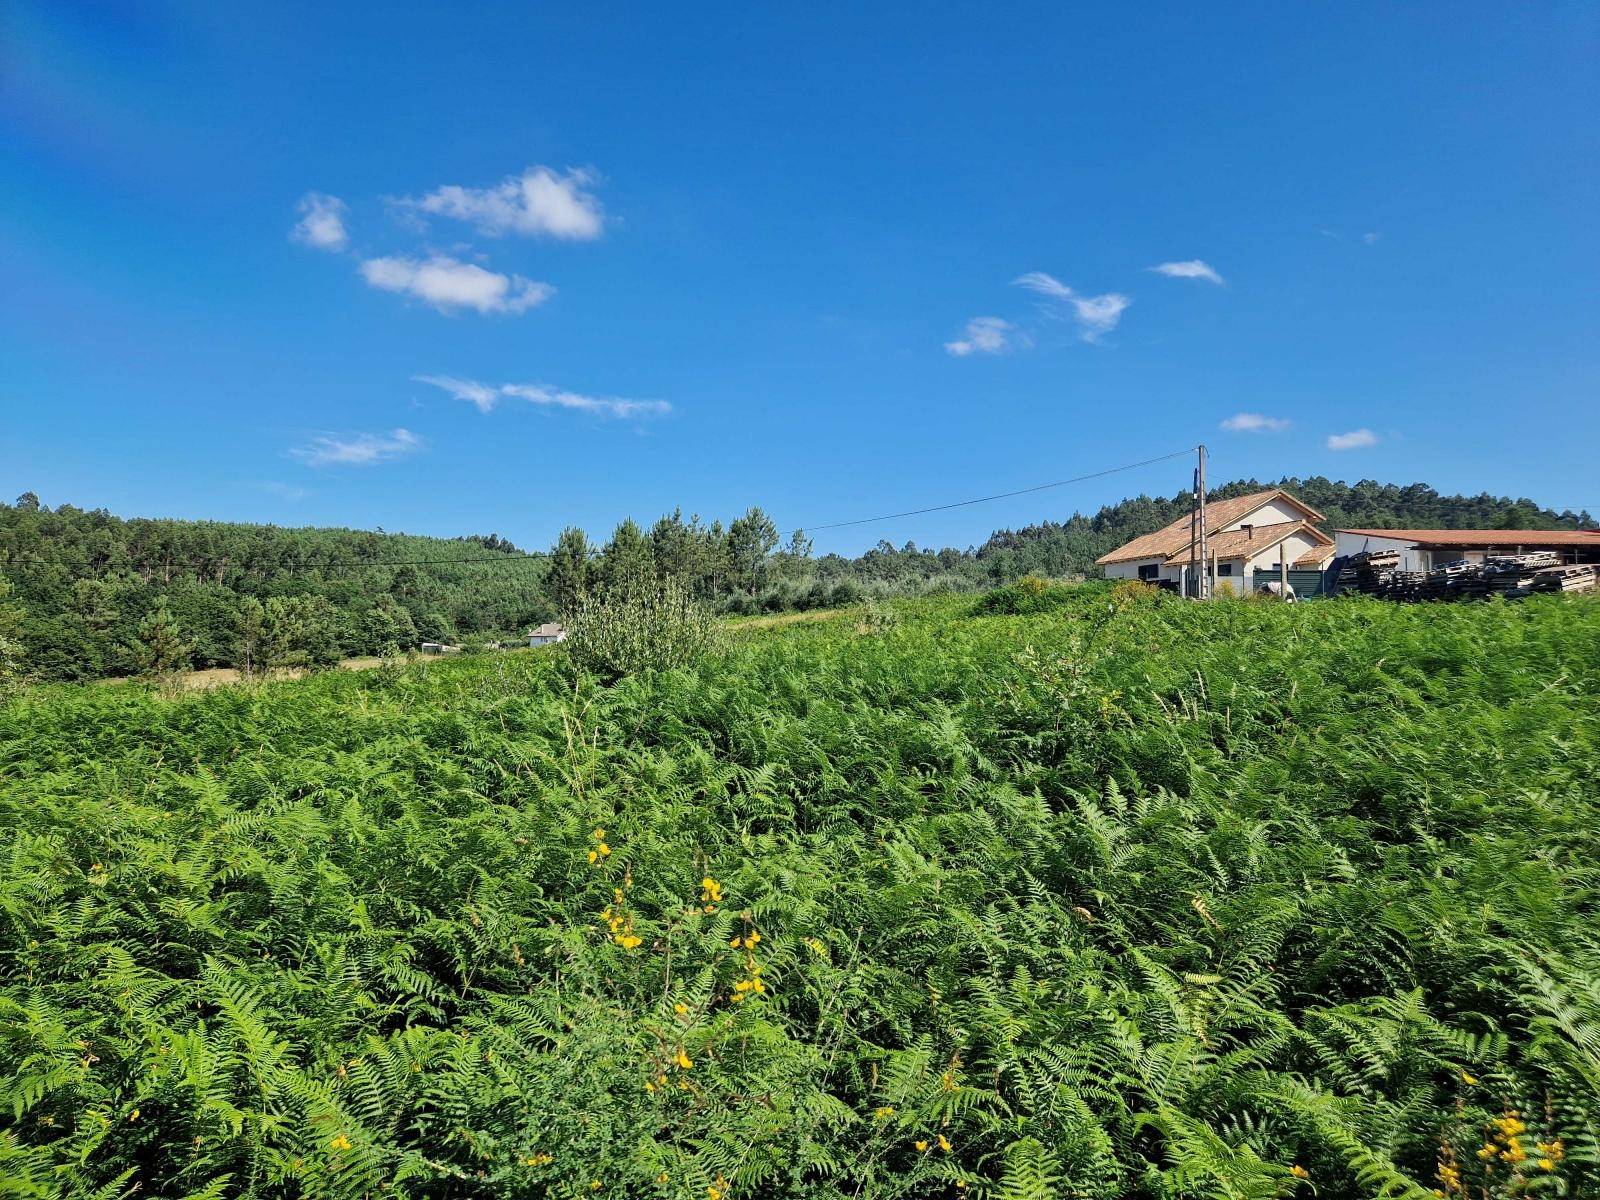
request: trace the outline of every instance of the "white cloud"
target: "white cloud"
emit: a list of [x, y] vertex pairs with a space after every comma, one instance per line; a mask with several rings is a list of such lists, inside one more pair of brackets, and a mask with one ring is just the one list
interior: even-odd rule
[[436, 254], [425, 260], [405, 257], [383, 257], [364, 261], [360, 267], [362, 275], [371, 286], [388, 291], [412, 295], [447, 313], [464, 308], [471, 308], [482, 314], [519, 314], [549, 298], [556, 290], [548, 284], [527, 279], [519, 275], [506, 275], [444, 255]]
[[453, 185], [443, 186], [419, 198], [406, 198], [397, 202], [402, 209], [471, 222], [486, 236], [501, 236], [509, 233], [572, 240], [593, 240], [601, 235], [605, 221], [600, 201], [585, 187], [597, 181], [592, 171], [570, 170], [560, 175], [546, 166], [530, 167], [490, 188], [475, 188]]
[[454, 399], [474, 404], [481, 412], [487, 413], [495, 407], [499, 397], [499, 389], [473, 381], [446, 376], [419, 375], [412, 377], [414, 381], [432, 385], [448, 392]]
[[658, 400], [639, 400], [589, 396], [542, 384], [506, 384], [499, 389], [502, 394], [519, 398], [537, 405], [571, 409], [608, 417], [626, 419], [665, 415], [672, 410], [669, 402]]
[[1261, 414], [1241, 412], [1221, 421], [1220, 428], [1226, 431], [1251, 433], [1280, 432], [1290, 429], [1291, 423], [1288, 419], [1267, 416]]
[[1072, 289], [1047, 273], [1040, 271], [1033, 271], [1018, 277], [1013, 283], [1040, 294], [1059, 299], [1071, 299], [1074, 295]]
[[1222, 286], [1225, 282], [1218, 272], [1203, 260], [1192, 260], [1168, 262], [1149, 268], [1150, 271], [1172, 278], [1198, 279]]
[[671, 411], [671, 404], [660, 400], [639, 400], [585, 395], [544, 384], [489, 384], [448, 376], [414, 376], [413, 380], [440, 388], [456, 399], [474, 404], [481, 412], [488, 413], [497, 405], [501, 397], [514, 397], [536, 405], [574, 410], [611, 418], [634, 419], [665, 415]]
[[289, 454], [310, 466], [355, 465], [360, 466], [373, 465], [406, 457], [422, 448], [422, 440], [407, 429], [397, 428], [387, 435], [365, 433], [341, 436], [330, 434], [318, 436], [305, 445], [292, 449]]
[[1362, 428], [1350, 432], [1328, 436], [1326, 443], [1328, 450], [1341, 451], [1374, 446], [1378, 441], [1378, 437], [1370, 429]]
[[1071, 317], [1079, 326], [1080, 337], [1086, 342], [1097, 342], [1102, 335], [1116, 328], [1122, 314], [1131, 303], [1131, 298], [1119, 293], [1107, 293], [1096, 296], [1082, 296], [1054, 277], [1042, 271], [1033, 271], [1018, 277], [1013, 283], [1050, 299], [1064, 302]]
[[301, 218], [291, 231], [292, 240], [314, 248], [331, 251], [341, 251], [348, 245], [348, 235], [344, 222], [347, 205], [336, 197], [310, 191], [298, 202], [297, 209]]
[[963, 357], [976, 353], [991, 354], [1004, 354], [1012, 348], [1012, 338], [1015, 328], [1011, 323], [997, 317], [977, 317], [967, 322], [962, 338], [944, 344], [945, 350], [951, 355]]
[[310, 493], [307, 488], [291, 485], [277, 481], [265, 481], [259, 485], [264, 490], [283, 499], [291, 501], [298, 501], [307, 497]]

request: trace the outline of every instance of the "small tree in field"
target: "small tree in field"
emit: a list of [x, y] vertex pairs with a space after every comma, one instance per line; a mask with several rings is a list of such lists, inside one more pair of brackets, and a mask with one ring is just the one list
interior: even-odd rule
[[713, 647], [716, 631], [715, 619], [681, 579], [612, 590], [582, 601], [566, 644], [575, 663], [609, 682], [640, 671], [669, 669], [694, 663]]
[[185, 639], [171, 612], [163, 601], [140, 621], [134, 651], [134, 659], [142, 675], [162, 676], [186, 669], [190, 664], [194, 645]]

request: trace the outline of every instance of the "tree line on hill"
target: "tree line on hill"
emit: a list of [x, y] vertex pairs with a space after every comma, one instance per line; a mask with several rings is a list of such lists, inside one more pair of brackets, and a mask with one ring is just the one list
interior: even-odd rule
[[[799, 531], [783, 539], [771, 518], [757, 507], [725, 526], [675, 511], [646, 528], [625, 519], [604, 544], [568, 527], [548, 554], [529, 554], [496, 534], [449, 539], [334, 528], [291, 528], [206, 521], [127, 519], [64, 504], [52, 510], [30, 492], [0, 508], [0, 676], [74, 680], [220, 666], [256, 669], [327, 666], [344, 657], [412, 650], [423, 640], [470, 643], [516, 637], [524, 627], [572, 612], [585, 595], [674, 580], [720, 612], [740, 613], [833, 607], [870, 598], [986, 589], [1029, 575], [1072, 577], [1096, 574], [1095, 557], [1187, 514], [1191, 497], [1181, 491], [1170, 497], [1140, 496], [1065, 520], [997, 531], [978, 547], [931, 549], [882, 541], [860, 556], [813, 555], [810, 541]], [[1230, 482], [1210, 493], [1215, 500], [1280, 485], [1325, 514], [1331, 526], [1483, 528], [1596, 528], [1588, 512], [1552, 512], [1522, 498], [1443, 496], [1425, 485], [1349, 484], [1320, 478]]]

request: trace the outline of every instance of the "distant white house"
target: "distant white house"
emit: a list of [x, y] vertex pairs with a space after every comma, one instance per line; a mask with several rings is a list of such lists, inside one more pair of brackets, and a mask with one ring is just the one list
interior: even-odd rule
[[1206, 505], [1208, 531], [1207, 550], [1212, 563], [1200, 564], [1188, 514], [1161, 529], [1133, 540], [1096, 560], [1110, 579], [1138, 579], [1148, 583], [1175, 586], [1186, 595], [1195, 592], [1199, 571], [1214, 569], [1219, 587], [1241, 593], [1251, 592], [1261, 583], [1277, 579], [1281, 565], [1298, 570], [1322, 570], [1335, 553], [1335, 540], [1316, 527], [1324, 515], [1279, 488], [1211, 502]]
[[1342, 556], [1375, 551], [1395, 551], [1400, 555], [1399, 569], [1407, 571], [1430, 571], [1448, 562], [1463, 561], [1483, 563], [1487, 557], [1546, 550], [1556, 552], [1564, 564], [1600, 564], [1600, 531], [1570, 530], [1543, 531], [1533, 530], [1385, 529], [1336, 529], [1337, 553]]
[[558, 623], [545, 623], [527, 632], [527, 644], [531, 647], [553, 644], [565, 640], [567, 636], [567, 632], [563, 626]]
[[429, 641], [424, 641], [420, 648], [422, 653], [435, 655], [461, 653], [461, 647], [459, 646]]

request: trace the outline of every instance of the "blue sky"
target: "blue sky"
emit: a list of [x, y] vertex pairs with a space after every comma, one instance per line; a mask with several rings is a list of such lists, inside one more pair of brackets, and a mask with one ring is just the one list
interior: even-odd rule
[[[539, 548], [570, 522], [602, 535], [627, 514], [646, 522], [673, 506], [725, 519], [758, 502], [788, 529], [1062, 479], [1206, 441], [1215, 478], [1320, 474], [1503, 492], [1600, 511], [1600, 235], [1600, 10], [1592, 5], [1011, 5], [391, 6], [12, 3], [0, 28], [0, 457], [10, 490], [114, 512], [502, 535]], [[1188, 464], [1176, 461], [1040, 495], [818, 536], [818, 549], [859, 550], [878, 539], [966, 546], [992, 530], [1186, 484]]]

